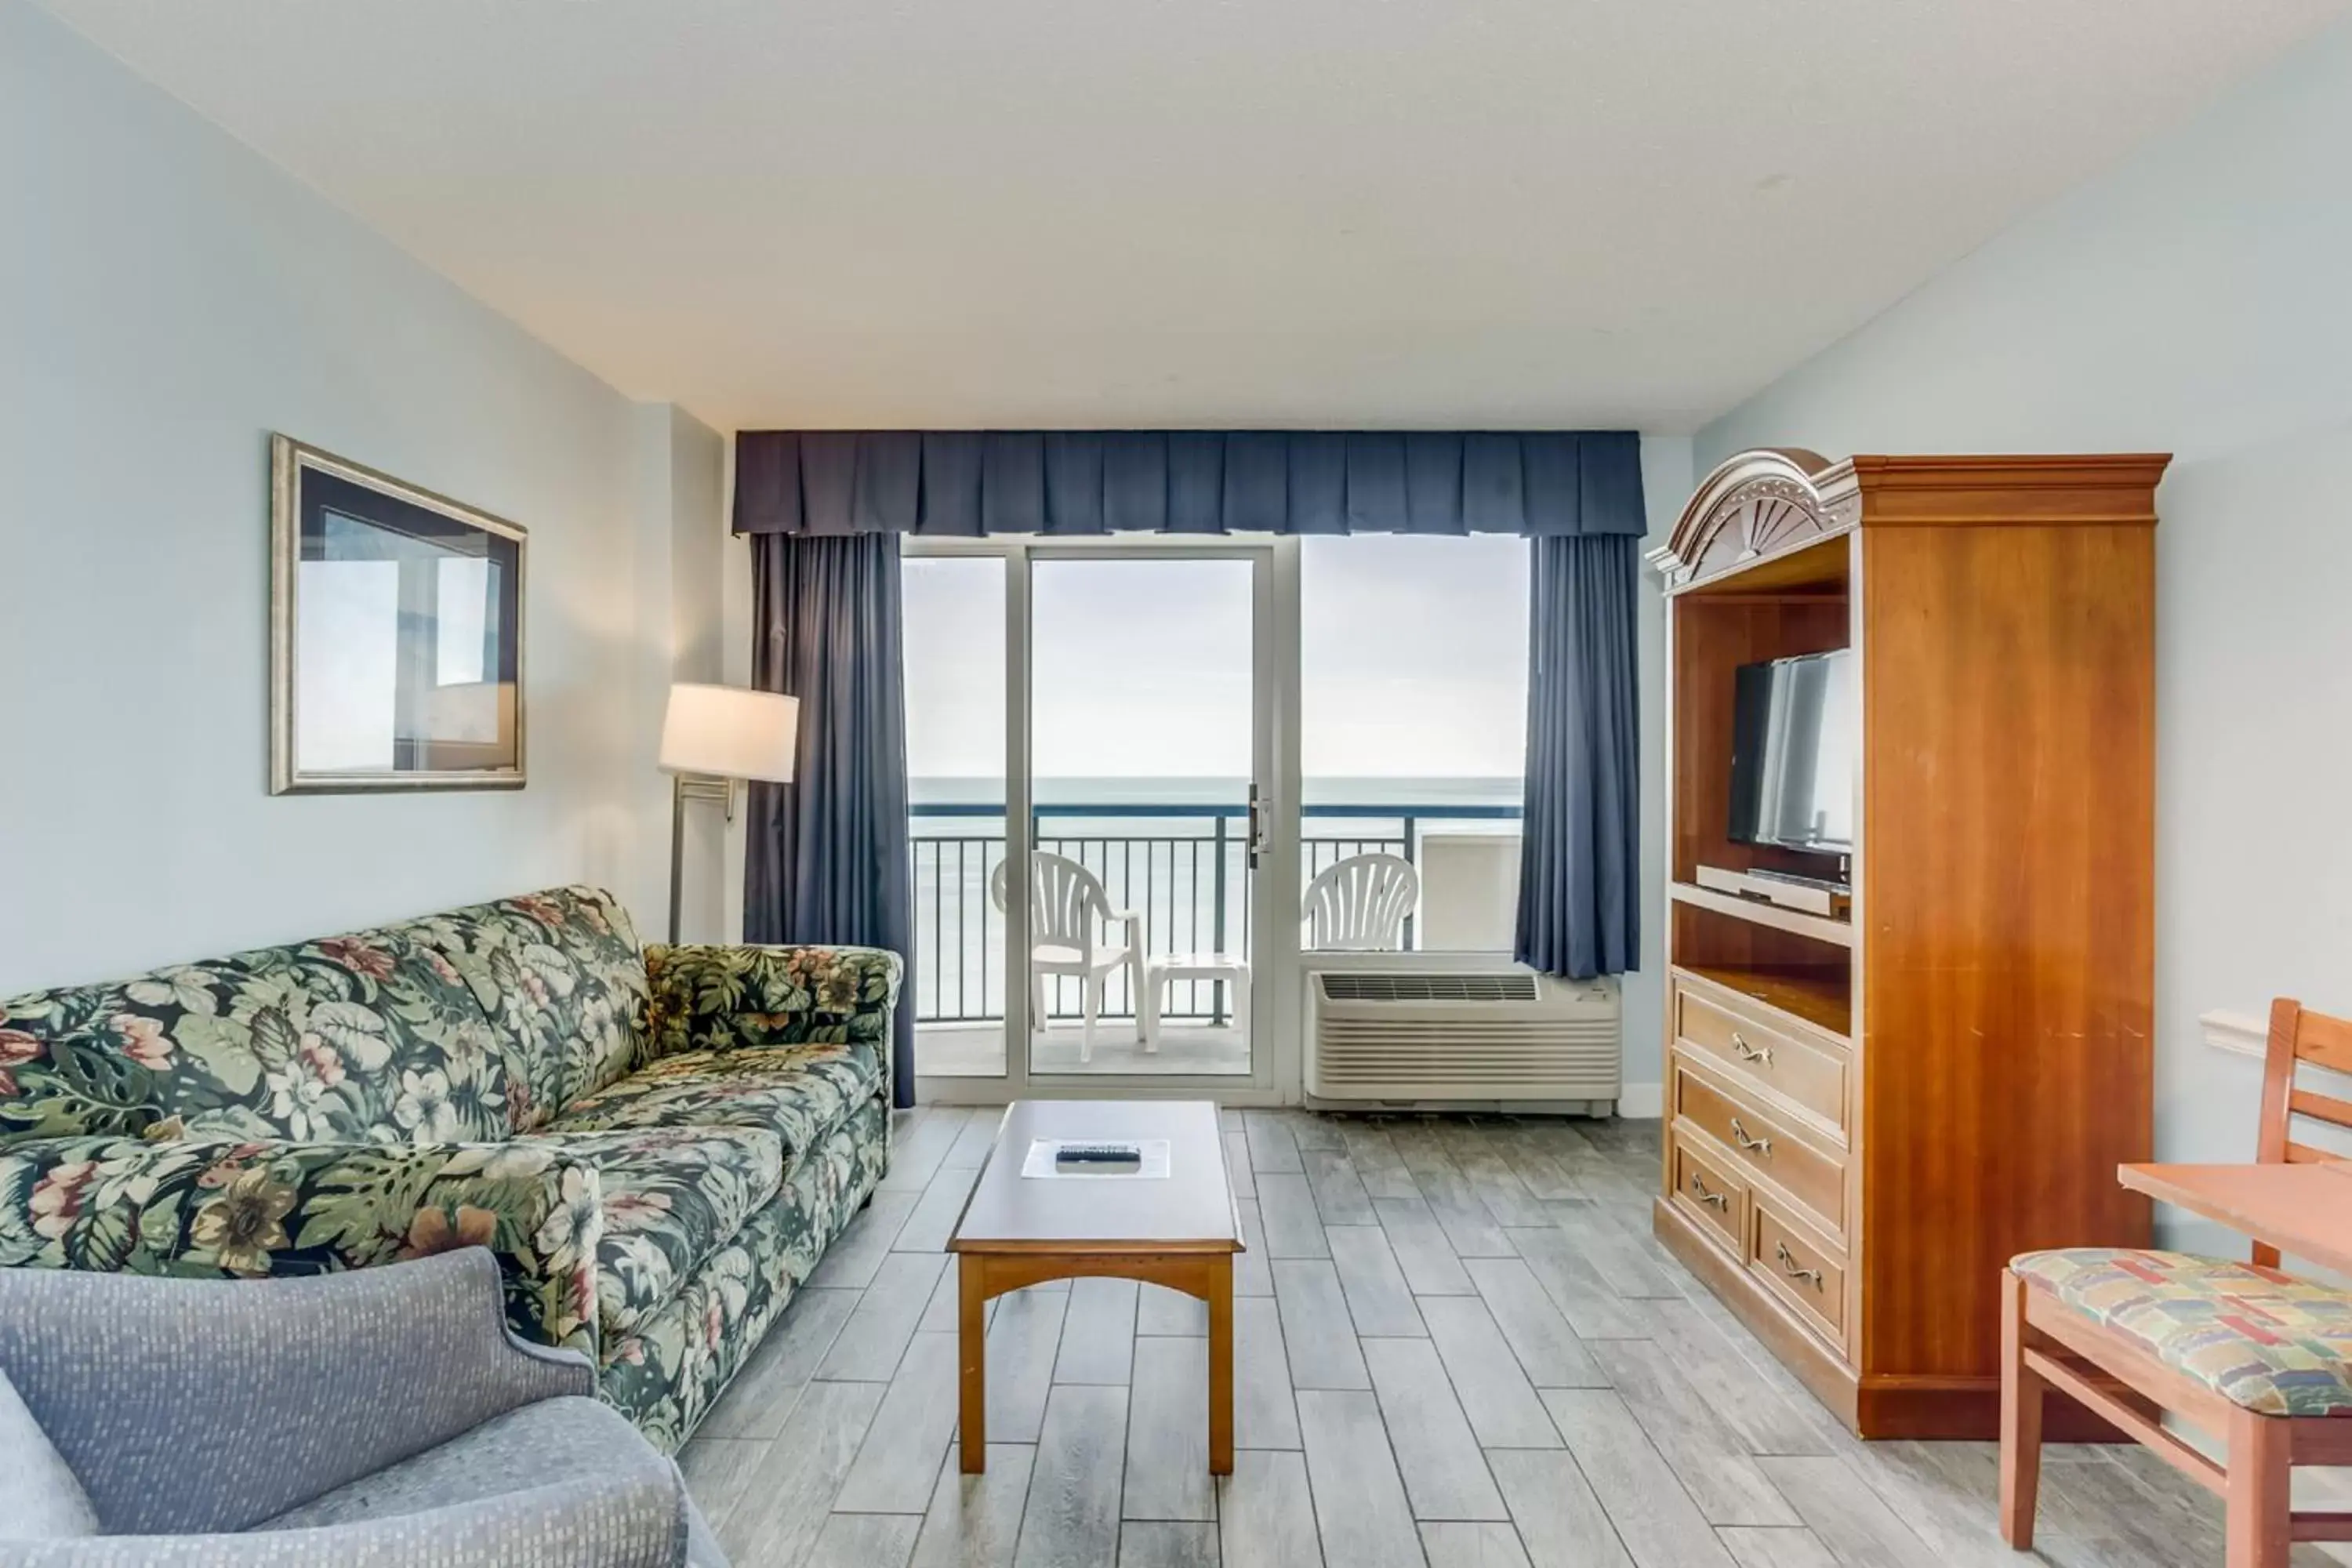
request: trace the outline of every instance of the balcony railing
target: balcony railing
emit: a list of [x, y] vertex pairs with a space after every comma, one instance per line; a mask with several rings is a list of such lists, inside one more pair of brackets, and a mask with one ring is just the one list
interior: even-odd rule
[[[1034, 806], [1034, 846], [1080, 862], [1099, 877], [1113, 909], [1139, 910], [1145, 919], [1147, 953], [1252, 951], [1245, 806], [1209, 804], [1056, 804]], [[1004, 918], [990, 895], [990, 881], [1007, 852], [1002, 830], [958, 831], [958, 826], [1001, 823], [1002, 805], [923, 805], [912, 810], [917, 950], [910, 982], [919, 1023], [987, 1023], [1003, 1019]], [[1450, 821], [1517, 821], [1519, 806], [1459, 805], [1306, 806], [1300, 847], [1302, 881], [1349, 855], [1382, 851], [1418, 859], [1424, 826]], [[1231, 1000], [1222, 982], [1198, 981], [1171, 984], [1162, 1016], [1171, 1020], [1223, 1024]], [[1074, 1016], [1080, 1009], [1079, 981], [1060, 975], [1047, 979], [1047, 1011], [1054, 1016]], [[1108, 981], [1102, 1016], [1133, 1017], [1138, 1001], [1122, 973]], [[1135, 833], [1107, 829], [1121, 821], [1151, 826]], [[1405, 924], [1404, 947], [1417, 945], [1412, 921]]]

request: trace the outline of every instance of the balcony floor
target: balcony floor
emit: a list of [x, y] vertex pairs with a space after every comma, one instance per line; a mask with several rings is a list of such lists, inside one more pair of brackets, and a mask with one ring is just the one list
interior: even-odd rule
[[[1098, 1024], [1089, 1063], [1079, 1062], [1081, 1026], [1057, 1023], [1039, 1034], [1032, 1058], [1032, 1074], [1246, 1076], [1251, 1069], [1246, 1033], [1233, 1026], [1163, 1023], [1159, 1051], [1147, 1056], [1136, 1039], [1132, 1020], [1117, 1019]], [[1003, 1025], [995, 1023], [926, 1024], [918, 1026], [916, 1043], [918, 1073], [924, 1076], [999, 1077], [1004, 1072]]]

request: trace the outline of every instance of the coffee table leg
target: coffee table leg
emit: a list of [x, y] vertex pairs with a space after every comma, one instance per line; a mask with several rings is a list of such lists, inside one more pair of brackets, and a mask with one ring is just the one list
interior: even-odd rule
[[1213, 1475], [1231, 1475], [1234, 1468], [1233, 1305], [1233, 1266], [1230, 1255], [1213, 1258], [1208, 1268], [1208, 1331], [1209, 1468]]
[[985, 1469], [985, 1259], [967, 1253], [959, 1258], [961, 1303], [959, 1338], [961, 1373], [960, 1425], [960, 1469], [964, 1474], [981, 1474]]

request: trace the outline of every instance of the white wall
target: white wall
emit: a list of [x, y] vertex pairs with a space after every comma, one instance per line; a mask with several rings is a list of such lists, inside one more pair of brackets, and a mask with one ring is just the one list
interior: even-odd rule
[[2179, 455], [2158, 496], [2158, 1151], [2166, 1159], [2251, 1158], [2259, 1064], [2201, 1045], [2197, 1015], [2215, 1007], [2260, 1016], [2277, 993], [2352, 1014], [2352, 835], [2344, 830], [2352, 786], [2352, 27], [2341, 26], [2168, 137], [2011, 230], [1853, 335], [1705, 429], [1697, 442], [1702, 468], [1747, 446], [1794, 444], [1826, 452], [2168, 450]]
[[[1637, 590], [1638, 681], [1637, 701], [1642, 791], [1640, 848], [1642, 891], [1640, 968], [1622, 979], [1624, 1098], [1619, 1110], [1628, 1116], [1658, 1117], [1663, 1100], [1665, 887], [1667, 866], [1665, 796], [1665, 633], [1662, 584], [1645, 566]], [[1693, 440], [1686, 437], [1643, 436], [1640, 443], [1648, 531], [1642, 548], [1644, 553], [1664, 542], [1694, 488]]]
[[[637, 406], [638, 535], [635, 585], [640, 617], [640, 679], [635, 778], [636, 805], [658, 820], [659, 900], [642, 905], [642, 924], [649, 941], [665, 937], [672, 781], [657, 770], [659, 734], [669, 686], [673, 680], [717, 683], [722, 677], [721, 550], [725, 510], [721, 491], [725, 463], [725, 439], [676, 406], [664, 404]], [[714, 801], [688, 801], [684, 815], [680, 938], [688, 941], [730, 940], [725, 918], [727, 817]]]
[[[667, 793], [637, 765], [642, 673], [668, 668], [669, 617], [643, 615], [626, 563], [638, 549], [633, 405], [21, 0], [0, 3], [0, 991], [75, 982], [578, 879], [615, 887], [651, 926], [667, 878]], [[280, 430], [521, 522], [528, 528], [529, 787], [522, 792], [271, 798], [267, 793], [268, 435]]]
[[[753, 580], [749, 540], [723, 531], [720, 551], [720, 680], [726, 684], [748, 687], [752, 683]], [[740, 940], [743, 931], [743, 893], [746, 820], [740, 809], [728, 827], [722, 858], [722, 930], [727, 940]], [[734, 443], [727, 442], [722, 496], [727, 524], [731, 524]]]

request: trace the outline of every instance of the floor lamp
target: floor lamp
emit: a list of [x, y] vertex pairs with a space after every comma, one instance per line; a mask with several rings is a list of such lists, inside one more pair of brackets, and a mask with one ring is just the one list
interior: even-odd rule
[[678, 682], [671, 688], [660, 744], [659, 767], [674, 775], [668, 939], [674, 946], [680, 939], [684, 811], [688, 798], [719, 800], [731, 822], [734, 781], [740, 779], [788, 784], [793, 780], [798, 704], [793, 696], [738, 688]]

